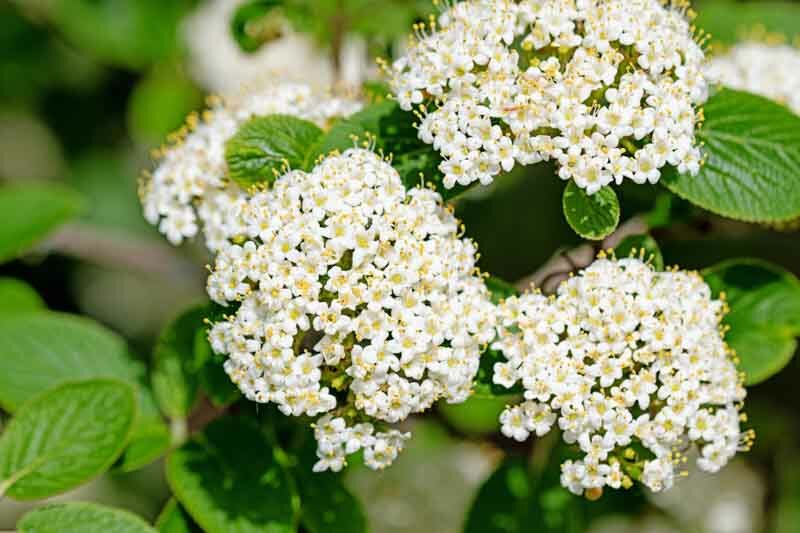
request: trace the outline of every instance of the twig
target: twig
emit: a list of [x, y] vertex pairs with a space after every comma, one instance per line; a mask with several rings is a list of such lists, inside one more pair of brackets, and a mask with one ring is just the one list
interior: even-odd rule
[[63, 226], [38, 248], [44, 252], [53, 252], [85, 261], [96, 265], [180, 280], [182, 282], [197, 282], [201, 284], [204, 277], [201, 266], [189, 260], [165, 243], [130, 235], [122, 235], [101, 229], [87, 223], [71, 223]]
[[627, 237], [648, 232], [649, 227], [643, 218], [638, 216], [630, 219], [624, 223], [611, 235], [599, 244], [591, 244], [587, 243], [567, 251], [561, 249], [538, 270], [532, 274], [522, 279], [515, 284], [520, 291], [526, 290], [533, 285], [540, 288], [544, 293], [552, 293], [569, 274], [586, 267], [594, 261], [598, 251], [616, 247]]
[[188, 436], [190, 436], [200, 432], [210, 423], [224, 415], [232, 408], [232, 406], [220, 407], [213, 405], [207, 397], [203, 396], [200, 401], [199, 405], [192, 411], [187, 421]]

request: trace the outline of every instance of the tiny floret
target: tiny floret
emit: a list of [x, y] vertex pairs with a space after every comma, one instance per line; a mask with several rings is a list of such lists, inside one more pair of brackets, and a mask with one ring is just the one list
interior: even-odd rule
[[143, 182], [140, 191], [145, 217], [151, 224], [156, 225], [172, 244], [179, 245], [186, 239], [194, 238], [202, 229], [208, 249], [214, 252], [225, 246], [230, 238], [242, 233], [242, 226], [237, 214], [247, 200], [246, 192], [226, 177], [225, 145], [243, 123], [254, 117], [275, 114], [289, 115], [311, 121], [324, 128], [334, 118], [346, 116], [360, 109], [361, 105], [357, 100], [321, 94], [304, 84], [291, 82], [272, 82], [223, 101], [218, 99], [211, 109], [203, 113], [202, 118], [192, 116], [184, 130], [175, 135], [173, 144], [162, 149], [157, 167]]
[[208, 282], [208, 295], [218, 303], [235, 309], [229, 317], [213, 326], [209, 335], [214, 350], [228, 356], [224, 369], [249, 400], [274, 403], [286, 415], [314, 417], [319, 460], [314, 470], [341, 470], [347, 455], [363, 449], [366, 465], [377, 469], [389, 465], [409, 435], [388, 427], [430, 407], [439, 399], [456, 404], [469, 397], [482, 350], [495, 336], [493, 307], [486, 287], [475, 266], [476, 248], [471, 240], [459, 238], [459, 224], [434, 190], [422, 189], [405, 190], [397, 171], [374, 152], [353, 148], [343, 154], [326, 157], [310, 172], [292, 171], [279, 178], [271, 189], [253, 194], [240, 213], [245, 241], [227, 246], [219, 254]]
[[630, 179], [637, 183], [657, 183], [666, 164], [695, 175], [700, 170], [701, 154], [695, 140], [699, 106], [707, 100], [707, 85], [703, 73], [704, 52], [694, 37], [688, 17], [687, 2], [651, 0], [468, 0], [454, 4], [429, 26], [418, 25], [407, 55], [396, 61], [389, 71], [393, 91], [401, 107], [419, 113], [419, 137], [442, 153], [446, 187], [491, 182], [495, 176], [516, 166], [552, 160], [558, 164], [560, 178], [574, 182], [591, 195], [606, 185]]
[[524, 402], [507, 408], [500, 417], [504, 435], [520, 441], [559, 429], [565, 442], [579, 450], [575, 458], [562, 464], [561, 484], [576, 494], [610, 488], [630, 487], [632, 481], [639, 481], [655, 492], [669, 489], [681, 473], [681, 464], [691, 457], [704, 472], [717, 472], [740, 450], [749, 449], [753, 432], [740, 429], [740, 411], [745, 395], [742, 377], [722, 336], [720, 324], [725, 304], [712, 298], [710, 288], [698, 274], [677, 270], [657, 272], [648, 264], [634, 258], [621, 260], [601, 259], [562, 284], [553, 298], [533, 293], [507, 299], [499, 308], [498, 337], [492, 348], [502, 351], [508, 361], [495, 363], [494, 382], [508, 388], [520, 382], [524, 390]]

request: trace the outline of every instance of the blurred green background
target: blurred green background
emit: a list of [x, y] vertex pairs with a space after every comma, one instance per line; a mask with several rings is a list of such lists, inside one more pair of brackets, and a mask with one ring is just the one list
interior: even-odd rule
[[[34, 253], [0, 267], [0, 275], [24, 279], [36, 288], [52, 309], [89, 315], [125, 336], [139, 354], [148, 354], [162, 324], [187, 304], [203, 298], [206, 255], [201, 242], [174, 249], [143, 220], [136, 193], [138, 176], [152, 165], [150, 155], [192, 110], [202, 110], [206, 94], [236, 90], [247, 81], [279, 70], [320, 85], [338, 81], [358, 83], [375, 76], [374, 56], [388, 57], [400, 50], [411, 24], [434, 9], [428, 1], [289, 0], [268, 13], [267, 33], [240, 28], [236, 42], [230, 23], [241, 1], [231, 0], [0, 0], [0, 183], [58, 181], [73, 187], [89, 200], [84, 218], [63, 228]], [[795, 384], [800, 372], [798, 358], [780, 375], [750, 390], [747, 410], [758, 437], [754, 449], [717, 476], [694, 475], [677, 490], [651, 502], [640, 515], [604, 519], [594, 524], [595, 531], [800, 532], [800, 403]], [[379, 474], [352, 469], [347, 480], [366, 506], [373, 532], [459, 532], [468, 505], [503, 453], [489, 440], [480, 437], [497, 426], [498, 401], [474, 400], [415, 423], [415, 438], [393, 468]], [[456, 206], [469, 234], [480, 244], [482, 269], [514, 281], [535, 271], [558, 251], [580, 243], [561, 216], [561, 184], [546, 165], [513, 173], [487, 190], [470, 194]], [[669, 207], [678, 224], [653, 230], [668, 263], [700, 269], [728, 257], [749, 256], [765, 258], [800, 274], [800, 234], [729, 222], [674, 202]], [[799, 6], [783, 2], [727, 2], [710, 0], [694, 4], [701, 17], [697, 24], [710, 30], [718, 43], [732, 44], [743, 29], [759, 23], [792, 39], [800, 32]], [[159, 465], [132, 474], [110, 474], [60, 499], [89, 499], [126, 507], [152, 519], [168, 496]], [[659, 188], [649, 186], [622, 189], [623, 219], [665, 207]], [[26, 505], [0, 500], [0, 530], [11, 529]]]

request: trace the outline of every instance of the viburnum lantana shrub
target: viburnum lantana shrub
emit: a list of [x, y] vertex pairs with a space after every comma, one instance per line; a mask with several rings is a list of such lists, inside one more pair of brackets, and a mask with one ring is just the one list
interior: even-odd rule
[[[480, 490], [465, 521], [464, 532], [585, 530], [607, 501], [642, 504], [641, 491], [678, 490], [691, 469], [715, 473], [756, 442], [745, 413], [746, 387], [763, 382], [784, 368], [795, 354], [800, 333], [800, 282], [786, 270], [757, 259], [739, 259], [703, 266], [704, 249], [690, 259], [698, 271], [663, 266], [679, 246], [660, 252], [656, 238], [702, 237], [716, 258], [730, 248], [712, 248], [747, 223], [790, 230], [800, 217], [800, 119], [795, 92], [797, 51], [787, 46], [744, 43], [712, 57], [686, 0], [469, 0], [442, 3], [391, 63], [382, 60], [384, 79], [346, 90], [318, 87], [277, 75], [234, 96], [214, 97], [208, 111], [191, 117], [159, 155], [139, 188], [145, 218], [174, 245], [201, 238], [208, 253], [207, 300], [180, 313], [162, 329], [147, 371], [120, 336], [87, 319], [49, 311], [34, 289], [0, 278], [0, 408], [12, 418], [0, 436], [0, 495], [22, 500], [50, 498], [110, 470], [132, 472], [161, 458], [173, 496], [156, 522], [160, 531], [366, 532], [365, 515], [340, 474], [349, 464], [384, 470], [413, 444], [414, 418], [425, 417], [463, 437], [447, 406], [485, 397], [498, 405], [490, 435], [468, 435], [487, 444], [502, 461]], [[551, 195], [537, 193], [486, 213], [484, 232], [470, 231], [487, 200], [500, 204], [523, 179], [564, 181], [560, 209], [570, 227], [586, 241], [575, 249], [559, 248], [553, 261], [525, 279], [543, 279], [540, 289], [496, 278], [497, 257], [480, 257], [478, 241], [499, 236], [507, 212], [516, 232], [501, 259], [517, 266], [525, 261], [522, 233], [555, 232]], [[81, 213], [81, 198], [39, 186], [0, 188], [0, 211], [13, 214], [0, 233], [0, 262], [20, 256], [58, 224]], [[21, 532], [44, 531], [43, 522], [153, 533], [153, 528], [134, 516], [92, 504], [55, 504], [33, 511], [18, 523]], [[275, 3], [252, 0], [236, 10], [235, 31], [247, 38], [272, 11]], [[717, 233], [720, 216], [738, 221]]]
[[392, 89], [403, 109], [411, 110], [418, 105], [420, 137], [440, 151], [445, 159], [439, 169], [445, 174], [445, 185], [492, 182], [493, 177], [519, 163], [524, 165], [552, 159], [559, 163], [558, 176], [573, 181], [590, 194], [613, 182], [657, 183], [662, 166], [669, 164], [693, 175], [698, 173], [701, 156], [695, 137], [700, 105], [709, 95], [702, 67], [704, 55], [693, 34], [684, 1], [666, 5], [658, 0], [622, 0], [598, 2], [590, 0], [509, 1], [469, 0], [454, 4], [427, 27], [421, 24], [406, 56], [396, 61], [390, 69]]

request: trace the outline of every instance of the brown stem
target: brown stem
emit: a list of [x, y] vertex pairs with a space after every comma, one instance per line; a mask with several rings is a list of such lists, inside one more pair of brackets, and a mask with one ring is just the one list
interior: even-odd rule
[[517, 282], [516, 287], [521, 291], [527, 290], [533, 285], [540, 288], [544, 293], [551, 293], [555, 291], [560, 283], [566, 279], [570, 274], [586, 267], [594, 261], [598, 251], [617, 247], [626, 237], [647, 232], [649, 228], [644, 218], [637, 216], [630, 219], [618, 227], [616, 231], [601, 243], [595, 244], [585, 243], [569, 251], [560, 250], [537, 271]]
[[190, 415], [187, 421], [188, 429], [188, 437], [200, 432], [209, 424], [219, 418], [228, 412], [231, 406], [219, 407], [213, 405], [207, 397], [203, 396], [199, 403]]
[[71, 223], [63, 226], [39, 247], [40, 251], [57, 253], [85, 261], [96, 265], [176, 279], [184, 283], [196, 281], [201, 284], [204, 278], [202, 270], [199, 265], [187, 259], [166, 243], [130, 235], [111, 232], [86, 223]]

